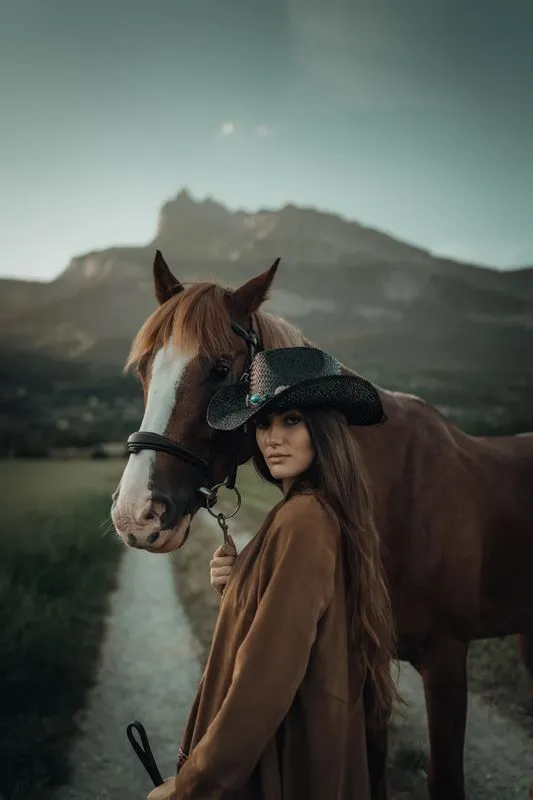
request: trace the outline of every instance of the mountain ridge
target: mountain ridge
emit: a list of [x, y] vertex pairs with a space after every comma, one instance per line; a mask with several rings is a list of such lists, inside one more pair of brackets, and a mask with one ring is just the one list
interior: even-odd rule
[[[478, 357], [490, 363], [483, 353], [484, 337], [492, 341], [494, 330], [505, 340], [497, 362], [516, 361], [516, 344], [521, 335], [533, 348], [533, 268], [508, 272], [440, 257], [333, 213], [289, 204], [277, 210], [233, 211], [212, 198], [197, 201], [186, 188], [161, 206], [154, 238], [144, 245], [121, 245], [74, 256], [60, 275], [47, 283], [1, 280], [0, 343], [60, 357], [119, 365], [123, 361], [133, 335], [155, 306], [150, 268], [156, 248], [161, 250], [179, 280], [214, 280], [233, 287], [267, 268], [278, 255], [283, 259], [266, 308], [297, 323], [319, 346], [340, 347], [348, 357], [372, 352], [374, 358], [384, 360], [393, 352], [406, 363], [438, 358], [448, 362], [465, 358], [456, 348], [463, 335], [472, 352], [469, 364]], [[460, 329], [459, 339], [450, 331]]]

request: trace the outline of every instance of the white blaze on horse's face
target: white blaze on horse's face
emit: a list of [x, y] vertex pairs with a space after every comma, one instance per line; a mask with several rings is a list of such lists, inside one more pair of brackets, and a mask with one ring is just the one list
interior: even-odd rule
[[[149, 450], [142, 450], [138, 453], [130, 456], [120, 482], [118, 495], [112, 510], [112, 519], [119, 535], [128, 543], [133, 543], [132, 534], [136, 540], [137, 546], [142, 547], [150, 541], [150, 536], [160, 529], [158, 505], [152, 501], [151, 488], [156, 452]], [[157, 352], [153, 360], [149, 382], [145, 412], [139, 430], [165, 435], [176, 403], [176, 393], [187, 366], [194, 356], [190, 354], [180, 354], [170, 343]], [[162, 550], [172, 531], [165, 531], [157, 541], [153, 549]], [[183, 522], [183, 536], [189, 521], [187, 517]]]

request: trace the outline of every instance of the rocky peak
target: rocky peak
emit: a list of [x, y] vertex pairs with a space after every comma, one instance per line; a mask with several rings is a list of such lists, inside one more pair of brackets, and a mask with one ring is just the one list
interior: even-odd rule
[[198, 202], [189, 190], [185, 187], [174, 198], [166, 202], [160, 210], [156, 236], [154, 243], [162, 249], [182, 257], [203, 258], [218, 258], [226, 255], [227, 245], [243, 226], [239, 214], [229, 211], [226, 207], [210, 198]]

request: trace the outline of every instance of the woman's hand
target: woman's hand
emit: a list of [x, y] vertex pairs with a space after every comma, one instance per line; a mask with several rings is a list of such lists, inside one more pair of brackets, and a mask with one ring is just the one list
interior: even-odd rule
[[210, 582], [214, 589], [222, 595], [233, 567], [237, 554], [235, 545], [231, 535], [228, 535], [229, 543], [223, 544], [216, 550], [210, 563]]
[[163, 784], [153, 789], [147, 797], [147, 800], [178, 800], [175, 790], [175, 786], [176, 776], [172, 776], [166, 780]]

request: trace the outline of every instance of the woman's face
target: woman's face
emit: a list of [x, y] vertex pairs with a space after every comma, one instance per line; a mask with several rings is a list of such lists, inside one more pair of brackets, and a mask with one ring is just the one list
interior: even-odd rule
[[258, 447], [273, 478], [281, 481], [285, 492], [294, 479], [303, 473], [310, 467], [315, 455], [308, 429], [302, 414], [297, 409], [279, 414], [272, 414], [256, 420], [256, 439]]

